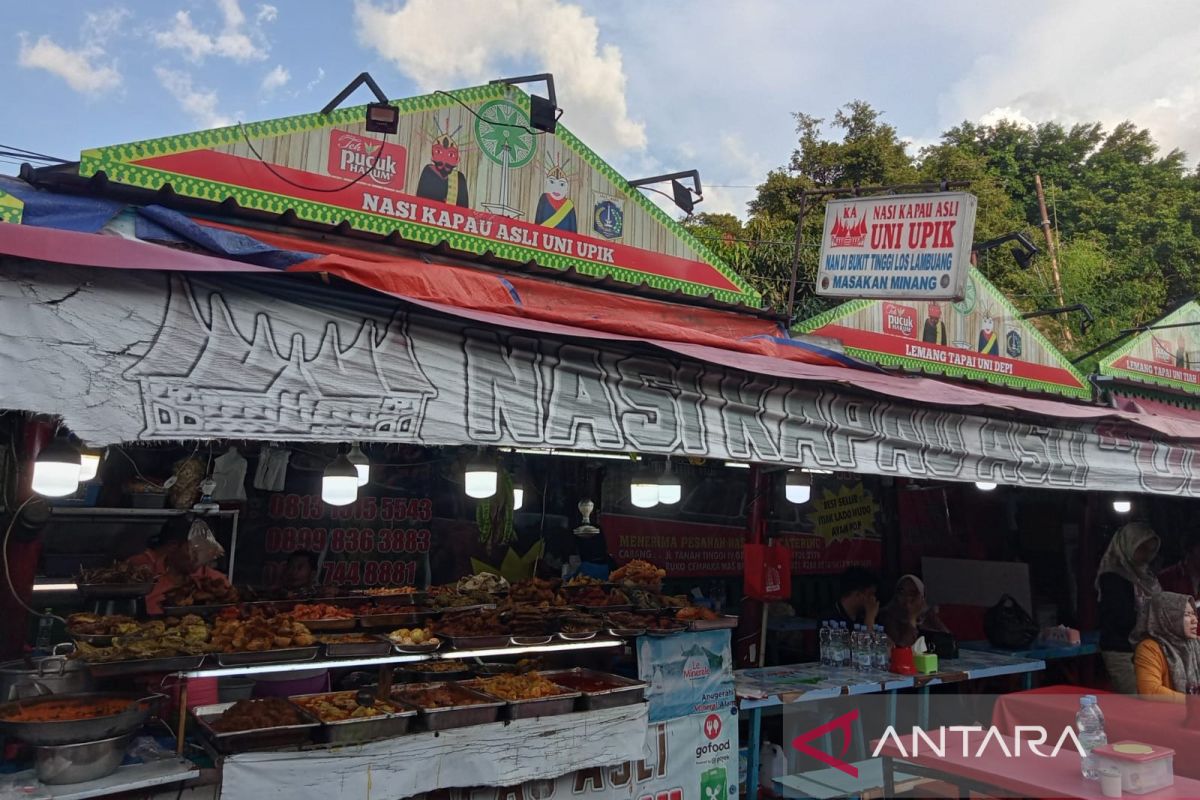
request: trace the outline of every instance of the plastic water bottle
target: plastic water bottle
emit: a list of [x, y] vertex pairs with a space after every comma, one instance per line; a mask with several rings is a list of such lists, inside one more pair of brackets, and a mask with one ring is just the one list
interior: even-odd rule
[[824, 666], [829, 666], [832, 662], [831, 622], [827, 620], [822, 622], [819, 632], [819, 649], [820, 663]]
[[886, 671], [890, 670], [891, 656], [891, 644], [882, 625], [875, 625], [875, 636], [874, 663], [877, 670]]
[[867, 630], [866, 625], [858, 625], [858, 631], [859, 647], [856, 653], [856, 668], [860, 671], [868, 671], [872, 669], [874, 661], [873, 648], [873, 634]]
[[1096, 713], [1099, 717], [1102, 726], [1105, 726], [1105, 718], [1100, 705], [1099, 705], [1097, 695], [1086, 695], [1086, 697], [1090, 698]]
[[847, 622], [841, 622], [839, 625], [839, 665], [843, 667], [849, 667], [851, 662], [851, 646], [850, 631]]
[[1075, 723], [1079, 741], [1085, 753], [1081, 766], [1083, 777], [1087, 779], [1098, 779], [1099, 772], [1094, 759], [1091, 755], [1093, 748], [1107, 744], [1107, 739], [1102, 719], [1097, 709], [1094, 697], [1085, 696], [1080, 698], [1080, 707], [1076, 714]]
[[861, 626], [856, 624], [851, 626], [849, 633], [850, 665], [852, 669], [858, 670], [858, 659], [861, 648]]
[[46, 608], [43, 616], [39, 619], [35, 644], [35, 648], [39, 651], [46, 653], [50, 653], [53, 636], [53, 628], [54, 620], [52, 616], [52, 609]]

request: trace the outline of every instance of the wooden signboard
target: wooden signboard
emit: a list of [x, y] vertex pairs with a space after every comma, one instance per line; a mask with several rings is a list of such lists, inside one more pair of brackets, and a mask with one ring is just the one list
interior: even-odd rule
[[455, 251], [611, 279], [617, 283], [759, 306], [760, 294], [561, 125], [553, 136], [529, 129], [529, 97], [511, 85], [497, 84], [392, 102], [400, 111], [398, 134], [389, 135], [366, 132], [364, 106], [292, 117], [83, 151], [79, 167], [83, 176], [104, 173], [110, 181], [155, 190], [168, 185], [179, 195], [219, 202], [231, 199], [246, 208], [281, 214], [290, 211], [303, 220], [389, 235], [420, 245], [445, 244]]
[[1151, 325], [1152, 330], [1147, 330], [1130, 339], [1122, 346], [1100, 361], [1099, 372], [1103, 375], [1193, 395], [1200, 395], [1200, 305], [1191, 300]]
[[968, 271], [963, 300], [955, 302], [912, 300], [852, 300], [800, 324], [799, 331], [841, 340], [847, 354], [878, 365], [984, 382], [1024, 391], [1047, 392], [1080, 399], [1091, 399], [1091, 388], [1082, 374], [974, 267]]

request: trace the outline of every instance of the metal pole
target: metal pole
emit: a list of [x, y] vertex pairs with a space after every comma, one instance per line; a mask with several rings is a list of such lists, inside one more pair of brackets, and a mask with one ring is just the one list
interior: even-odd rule
[[803, 225], [806, 209], [808, 192], [804, 192], [800, 196], [799, 207], [796, 224], [796, 233], [787, 305], [786, 323], [790, 333], [790, 328], [794, 311], [794, 306], [798, 277], [799, 262], [803, 239]]

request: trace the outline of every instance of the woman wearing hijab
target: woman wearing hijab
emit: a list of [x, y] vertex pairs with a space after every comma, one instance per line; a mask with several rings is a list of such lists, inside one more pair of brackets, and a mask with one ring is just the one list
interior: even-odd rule
[[926, 602], [924, 585], [919, 577], [907, 573], [898, 580], [893, 597], [880, 613], [880, 619], [888, 636], [896, 647], [911, 647], [920, 635], [920, 630], [928, 630], [946, 632], [946, 628], [937, 617], [934, 609], [929, 608]]
[[1200, 685], [1200, 641], [1197, 637], [1197, 617], [1191, 596], [1172, 592], [1162, 592], [1150, 598], [1141, 612], [1135, 636], [1139, 640], [1134, 657], [1137, 693], [1155, 699], [1184, 702], [1186, 695], [1196, 693]]
[[1095, 585], [1099, 595], [1100, 648], [1105, 667], [1115, 691], [1127, 694], [1137, 693], [1137, 681], [1133, 666], [1133, 646], [1131, 637], [1139, 617], [1139, 611], [1151, 597], [1161, 591], [1158, 581], [1149, 566], [1160, 546], [1160, 539], [1146, 523], [1134, 522], [1121, 527], [1112, 539], [1100, 563]]

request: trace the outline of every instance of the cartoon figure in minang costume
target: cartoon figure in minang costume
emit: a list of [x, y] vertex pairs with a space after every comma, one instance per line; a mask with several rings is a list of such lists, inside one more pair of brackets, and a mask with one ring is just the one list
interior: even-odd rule
[[565, 160], [552, 162], [549, 169], [546, 173], [544, 185], [545, 191], [538, 201], [535, 216], [535, 223], [559, 230], [577, 233], [577, 216], [574, 204], [568, 196], [570, 185], [570, 176], [565, 172]]
[[995, 331], [994, 318], [989, 310], [985, 315], [979, 335], [978, 344], [978, 352], [982, 354], [995, 355], [999, 355], [998, 337]]
[[936, 303], [930, 303], [927, 312], [927, 318], [923, 326], [922, 341], [942, 345], [947, 344], [947, 335], [945, 323], [942, 319], [940, 306]]
[[455, 137], [461, 127], [450, 131], [448, 118], [445, 131], [439, 128], [431, 143], [431, 160], [422, 170], [416, 192], [417, 196], [463, 207], [469, 207], [467, 180], [465, 176], [459, 169], [461, 150]]

